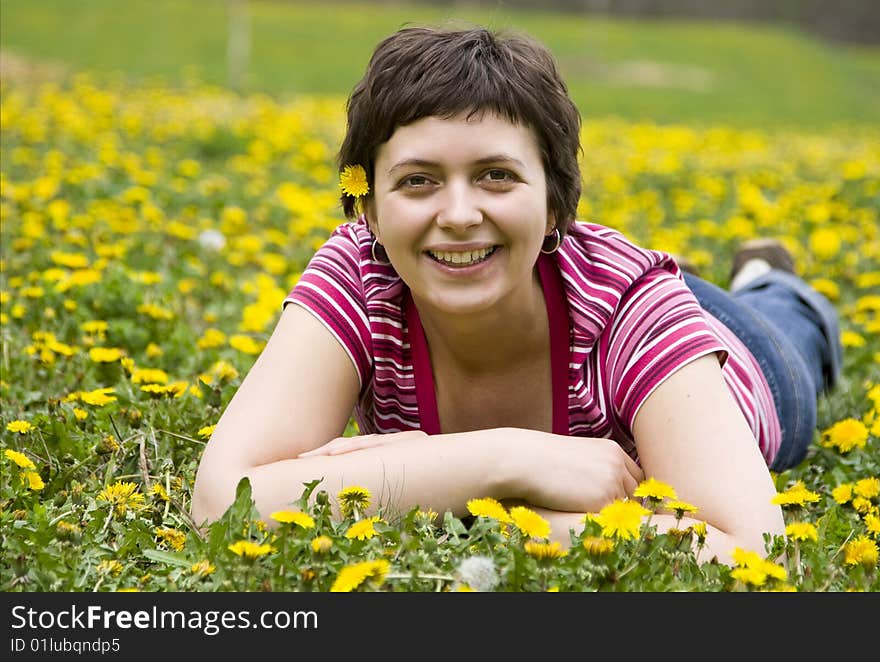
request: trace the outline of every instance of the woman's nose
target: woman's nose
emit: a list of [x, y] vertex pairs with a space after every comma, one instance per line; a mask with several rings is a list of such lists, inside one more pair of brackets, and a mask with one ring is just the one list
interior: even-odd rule
[[436, 222], [441, 227], [453, 230], [462, 230], [480, 224], [483, 219], [483, 213], [480, 207], [478, 193], [472, 189], [469, 183], [452, 181], [447, 184], [443, 193], [439, 198], [440, 206], [436, 215]]

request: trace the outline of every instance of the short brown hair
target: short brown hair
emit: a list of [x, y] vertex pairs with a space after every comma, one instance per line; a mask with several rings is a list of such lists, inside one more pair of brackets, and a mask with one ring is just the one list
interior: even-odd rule
[[[460, 28], [407, 27], [400, 30], [380, 42], [374, 51], [364, 76], [355, 86], [347, 102], [347, 131], [338, 155], [339, 171], [347, 165], [361, 164], [373, 191], [375, 157], [379, 146], [390, 139], [396, 129], [428, 116], [450, 118], [465, 112], [470, 116], [490, 110], [515, 124], [530, 127], [537, 136], [547, 182], [548, 210], [554, 214], [560, 231], [564, 234], [576, 216], [582, 186], [579, 164], [581, 118], [547, 48], [529, 36], [519, 33], [497, 33], [481, 27]], [[357, 215], [355, 198], [343, 194], [341, 198], [345, 216], [353, 219]]]

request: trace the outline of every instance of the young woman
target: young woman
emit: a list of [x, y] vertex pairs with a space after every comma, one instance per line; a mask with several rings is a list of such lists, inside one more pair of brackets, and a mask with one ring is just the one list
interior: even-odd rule
[[[524, 35], [499, 35], [484, 29], [405, 28], [381, 42], [348, 101], [348, 130], [339, 154], [340, 171], [364, 175], [347, 186], [341, 200], [349, 221], [339, 226], [315, 255], [284, 304], [273, 335], [220, 419], [199, 466], [193, 501], [196, 522], [217, 519], [233, 501], [236, 484], [246, 475], [261, 514], [286, 507], [317, 477], [329, 495], [352, 484], [370, 489], [386, 512], [404, 513], [414, 506], [464, 516], [468, 499], [488, 496], [527, 504], [551, 522], [554, 539], [566, 542], [585, 514], [630, 494], [646, 476], [671, 484], [707, 524], [709, 550], [727, 563], [735, 546], [763, 553], [763, 533], [783, 534], [784, 525], [770, 473], [801, 462], [815, 430], [816, 395], [832, 384], [840, 368], [840, 349], [833, 307], [794, 275], [781, 244], [752, 244], [738, 256], [737, 291], [731, 294], [681, 271], [670, 255], [635, 245], [613, 229], [574, 219], [582, 185], [578, 164], [580, 117], [547, 49]], [[362, 435], [341, 437], [353, 413]], [[656, 514], [651, 521], [663, 530], [675, 521]]]

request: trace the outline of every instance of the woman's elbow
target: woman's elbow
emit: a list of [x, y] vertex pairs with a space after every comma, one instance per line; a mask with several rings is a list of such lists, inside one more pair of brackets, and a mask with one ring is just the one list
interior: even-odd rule
[[227, 469], [222, 472], [217, 472], [203, 466], [197, 473], [191, 505], [191, 517], [197, 526], [203, 527], [221, 518], [235, 500], [236, 488], [240, 478], [244, 476], [244, 470], [238, 478], [236, 473]]

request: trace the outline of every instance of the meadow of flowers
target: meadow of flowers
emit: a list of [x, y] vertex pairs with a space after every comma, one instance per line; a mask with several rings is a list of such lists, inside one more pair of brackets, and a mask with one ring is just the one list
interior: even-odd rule
[[585, 118], [581, 217], [620, 229], [639, 242], [689, 257], [708, 279], [724, 286], [735, 244], [756, 235], [778, 235], [790, 246], [803, 273], [841, 312], [846, 374], [836, 393], [821, 402], [819, 428], [808, 460], [792, 471], [774, 476], [788, 525], [786, 538], [768, 539], [766, 549], [739, 551], [733, 568], [700, 555], [703, 532], [697, 525], [657, 535], [646, 516], [657, 507], [700, 518], [669, 486], [647, 480], [634, 498], [589, 515], [568, 546], [548, 543], [547, 523], [534, 512], [473, 495], [468, 519], [420, 511], [363, 513], [376, 496], [353, 484], [340, 493], [345, 519], [331, 519], [328, 496], [316, 479], [288, 509], [261, 520], [252, 508], [247, 482], [222, 520], [200, 531], [188, 516], [196, 465], [216, 421], [271, 332], [282, 301], [316, 248], [342, 220], [334, 156], [344, 125], [342, 98], [305, 98], [283, 103], [264, 95], [241, 96], [195, 83], [182, 88], [79, 77], [64, 82], [36, 84], [7, 78], [2, 87], [0, 318], [2, 329], [0, 520], [3, 540], [0, 582], [4, 591], [354, 591], [758, 591], [877, 591], [880, 505], [880, 131], [844, 128], [817, 134], [651, 125]]

